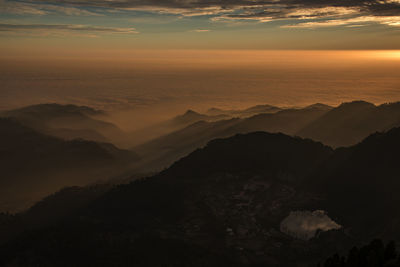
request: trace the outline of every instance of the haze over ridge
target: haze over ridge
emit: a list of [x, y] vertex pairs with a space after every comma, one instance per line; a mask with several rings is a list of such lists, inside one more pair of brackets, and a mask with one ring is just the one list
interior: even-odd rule
[[[344, 102], [360, 99], [377, 104], [400, 100], [400, 84], [397, 71], [400, 67], [400, 60], [389, 55], [397, 55], [395, 51], [266, 51], [257, 50], [253, 51], [183, 50], [148, 50], [143, 55], [141, 51], [132, 52], [126, 51], [105, 51], [105, 58], [101, 59], [93, 55], [60, 59], [40, 58], [40, 52], [37, 58], [21, 58], [17, 60], [4, 59], [0, 64], [0, 109], [7, 109], [41, 103], [57, 103], [85, 105], [108, 110], [134, 110], [128, 114], [134, 118], [136, 123], [143, 126], [155, 116], [166, 115], [158, 120], [165, 119], [189, 109], [204, 111], [211, 107], [229, 109], [244, 108], [259, 104], [269, 104], [277, 106], [304, 106], [319, 102], [334, 106]], [[50, 57], [57, 56], [50, 51]]]

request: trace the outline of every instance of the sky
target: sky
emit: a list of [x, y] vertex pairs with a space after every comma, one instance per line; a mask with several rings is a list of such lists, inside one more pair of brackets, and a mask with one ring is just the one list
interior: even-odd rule
[[62, 53], [85, 51], [96, 51], [100, 53], [107, 51], [153, 49], [262, 49], [305, 50], [388, 49], [393, 50], [400, 49], [400, 0], [228, 0], [58, 0], [54, 1], [36, 0], [0, 0], [0, 48], [3, 56], [15, 56], [26, 53], [41, 55], [51, 52]]
[[[400, 81], [398, 73], [400, 66], [400, 0], [137, 0], [0, 0], [0, 110], [33, 104], [54, 102], [87, 105], [105, 109], [142, 109], [181, 112], [188, 108], [204, 110], [210, 107], [243, 108], [257, 104], [270, 104], [282, 106], [298, 106], [321, 102], [333, 105], [359, 99], [378, 103], [400, 101]], [[138, 117], [145, 112], [140, 111]]]

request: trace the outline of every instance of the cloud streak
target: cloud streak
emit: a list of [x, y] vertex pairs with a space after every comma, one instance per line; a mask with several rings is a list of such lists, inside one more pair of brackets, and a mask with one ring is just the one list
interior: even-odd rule
[[382, 24], [396, 27], [400, 27], [400, 16], [364, 16], [360, 17], [346, 19], [336, 19], [321, 21], [307, 22], [290, 25], [281, 26], [281, 28], [318, 28], [338, 26], [356, 27], [365, 26], [365, 23], [378, 23]]
[[29, 15], [45, 15], [55, 13], [64, 14], [70, 16], [100, 16], [100, 14], [93, 12], [85, 10], [85, 9], [67, 6], [57, 5], [52, 4], [30, 3], [14, 1], [0, 0], [0, 13], [6, 14]]
[[20, 35], [43, 36], [76, 36], [93, 37], [97, 37], [104, 34], [138, 34], [139, 32], [134, 28], [124, 28], [108, 27], [92, 26], [84, 25], [62, 24], [0, 24], [0, 34], [5, 35], [11, 34], [12, 35]]
[[189, 32], [195, 32], [200, 33], [209, 32], [212, 30], [206, 29], [196, 29]]

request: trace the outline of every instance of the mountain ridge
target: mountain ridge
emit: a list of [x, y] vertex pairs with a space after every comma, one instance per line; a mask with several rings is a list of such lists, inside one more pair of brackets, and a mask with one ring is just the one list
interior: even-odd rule
[[[52, 191], [56, 190], [63, 186], [70, 185], [83, 185], [89, 182], [94, 182], [99, 178], [104, 179], [113, 173], [112, 169], [119, 167], [123, 168], [128, 166], [133, 161], [139, 160], [138, 156], [132, 152], [119, 149], [112, 144], [100, 143], [78, 139], [68, 141], [40, 133], [31, 128], [23, 125], [17, 120], [10, 118], [0, 118], [0, 164], [2, 172], [2, 179], [0, 179], [2, 196], [1, 201], [2, 209], [5, 203], [9, 203], [11, 209], [14, 204], [19, 209], [33, 203], [32, 200], [40, 198]], [[26, 197], [27, 203], [23, 204]]]

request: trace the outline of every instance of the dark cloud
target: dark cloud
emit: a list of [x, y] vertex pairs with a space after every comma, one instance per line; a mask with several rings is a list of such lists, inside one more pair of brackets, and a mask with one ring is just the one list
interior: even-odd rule
[[255, 0], [215, 0], [211, 1], [207, 0], [113, 0], [108, 1], [104, 0], [91, 1], [85, 0], [58, 0], [54, 1], [36, 0], [31, 0], [30, 3], [45, 3], [64, 4], [76, 6], [97, 7], [120, 8], [156, 7], [165, 8], [181, 8], [185, 9], [200, 8], [219, 7], [217, 8], [227, 9], [245, 7], [281, 6], [283, 6], [288, 9], [299, 8], [312, 8], [335, 7], [356, 7], [369, 12], [386, 15], [400, 14], [400, 1], [380, 0], [336, 0], [332, 1], [322, 0], [279, 0], [275, 1]]
[[196, 8], [217, 7], [228, 8], [240, 6], [255, 6], [259, 5], [272, 4], [276, 3], [276, 1], [270, 1], [254, 0], [256, 1], [248, 0], [216, 0], [212, 1], [192, 0], [113, 0], [109, 1], [105, 0], [101, 1], [73, 0], [58, 0], [54, 1], [36, 0], [32, 0], [29, 2], [36, 3], [34, 2], [41, 3], [46, 2], [75, 5], [84, 6], [108, 7], [113, 8], [127, 8], [149, 6], [168, 8]]
[[[349, 18], [356, 17], [377, 17], [378, 19], [361, 20], [366, 23], [373, 22], [380, 23], [381, 20], [389, 23], [382, 23], [391, 26], [396, 26], [400, 19], [394, 17], [400, 17], [400, 0], [288, 0], [96, 0], [92, 1], [86, 0], [57, 0], [53, 1], [41, 0], [27, 0], [29, 4], [48, 4], [61, 5], [76, 8], [87, 8], [91, 7], [115, 9], [127, 9], [144, 10], [157, 13], [169, 13], [184, 16], [210, 16], [213, 21], [236, 20], [252, 20], [261, 22], [265, 22], [273, 20], [290, 20], [337, 19], [349, 21]], [[327, 23], [324, 25], [332, 25], [335, 23]], [[304, 25], [304, 22], [298, 21]], [[340, 23], [336, 25], [344, 25]]]

